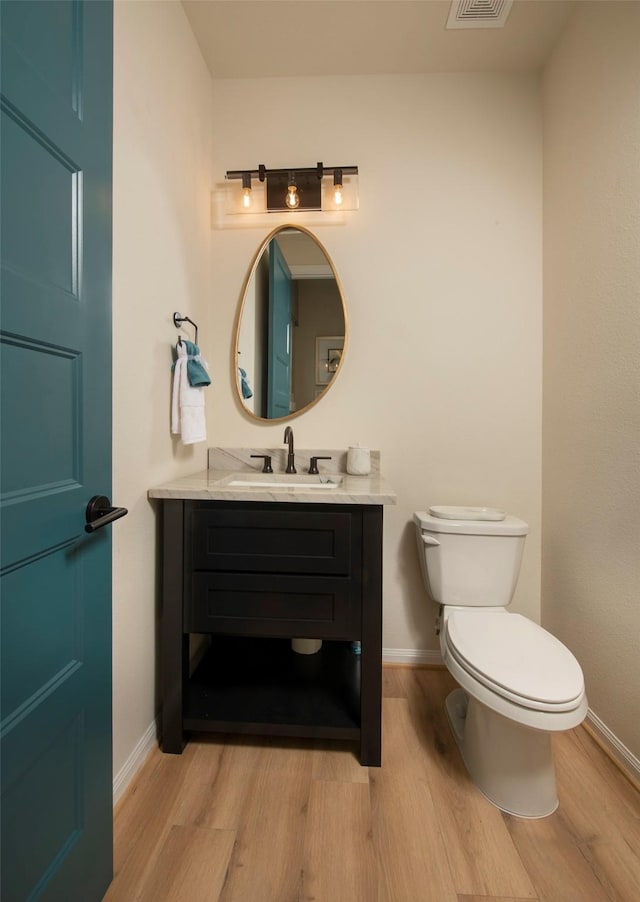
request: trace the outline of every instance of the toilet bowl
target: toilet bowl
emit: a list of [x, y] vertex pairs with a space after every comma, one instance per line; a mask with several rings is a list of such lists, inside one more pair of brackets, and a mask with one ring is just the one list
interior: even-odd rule
[[528, 526], [525, 522], [492, 509], [439, 507], [414, 514], [423, 573], [432, 598], [442, 605], [437, 627], [443, 661], [460, 686], [448, 696], [445, 705], [448, 720], [467, 769], [477, 787], [498, 808], [516, 816], [532, 818], [548, 816], [558, 807], [550, 734], [577, 726], [587, 714], [587, 701], [581, 668], [572, 653], [556, 638], [529, 619], [506, 610], [515, 589]]

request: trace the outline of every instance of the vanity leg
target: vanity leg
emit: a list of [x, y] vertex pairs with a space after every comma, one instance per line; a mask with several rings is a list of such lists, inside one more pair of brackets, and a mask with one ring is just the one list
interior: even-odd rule
[[161, 712], [162, 750], [166, 753], [181, 754], [183, 747], [183, 692], [186, 663], [188, 659], [188, 635], [183, 634], [183, 529], [184, 505], [182, 501], [167, 501], [163, 501], [163, 574], [161, 628]]
[[363, 766], [381, 766], [382, 655], [382, 529], [383, 525], [382, 506], [371, 506], [363, 510], [363, 554], [364, 568], [363, 579], [361, 657], [361, 728], [360, 761]]

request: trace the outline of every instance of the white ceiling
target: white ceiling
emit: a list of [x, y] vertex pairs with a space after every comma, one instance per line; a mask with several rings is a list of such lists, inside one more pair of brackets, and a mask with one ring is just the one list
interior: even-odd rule
[[181, 0], [213, 78], [243, 78], [297, 76], [403, 74], [456, 71], [525, 72], [541, 69], [577, 3], [573, 0], [515, 0], [504, 28], [445, 30], [450, 4], [449, 0]]

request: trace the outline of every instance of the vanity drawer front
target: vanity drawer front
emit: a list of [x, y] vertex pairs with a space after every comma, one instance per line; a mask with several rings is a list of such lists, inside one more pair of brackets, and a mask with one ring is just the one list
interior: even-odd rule
[[196, 508], [193, 512], [193, 553], [192, 564], [195, 571], [220, 571], [250, 573], [290, 573], [347, 576], [351, 573], [352, 553], [357, 540], [354, 534], [358, 522], [350, 512], [296, 510], [297, 505], [289, 505], [287, 510], [253, 509]]
[[191, 603], [185, 613], [185, 631], [209, 633], [227, 633], [241, 635], [284, 636], [314, 636], [320, 638], [348, 638], [359, 635], [360, 621], [360, 605], [354, 596], [359, 597], [358, 589], [350, 579], [288, 575], [270, 575], [197, 572], [192, 575]]

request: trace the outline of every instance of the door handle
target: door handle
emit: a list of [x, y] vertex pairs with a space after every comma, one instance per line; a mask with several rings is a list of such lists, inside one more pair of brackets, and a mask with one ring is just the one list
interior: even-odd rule
[[85, 532], [91, 533], [124, 516], [129, 512], [126, 508], [112, 507], [108, 496], [94, 495], [88, 503], [86, 510], [86, 519]]

